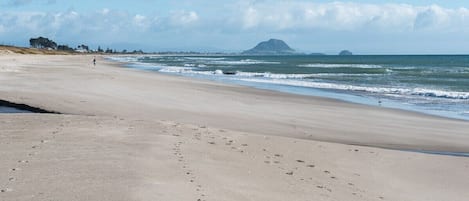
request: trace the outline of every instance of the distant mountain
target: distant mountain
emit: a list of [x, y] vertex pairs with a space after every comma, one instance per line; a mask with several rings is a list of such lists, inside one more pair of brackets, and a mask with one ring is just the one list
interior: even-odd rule
[[272, 39], [260, 43], [252, 49], [242, 52], [242, 54], [266, 55], [285, 55], [298, 54], [295, 50], [289, 47], [284, 41], [276, 39]]
[[348, 50], [343, 50], [338, 54], [341, 56], [349, 56], [354, 54], [350, 51]]

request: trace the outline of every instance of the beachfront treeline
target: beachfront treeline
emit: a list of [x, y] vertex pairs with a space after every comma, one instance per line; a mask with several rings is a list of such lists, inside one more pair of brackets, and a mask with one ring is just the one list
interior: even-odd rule
[[89, 46], [83, 44], [79, 45], [75, 48], [73, 48], [65, 44], [58, 45], [56, 42], [48, 38], [40, 36], [41, 37], [33, 38], [29, 39], [30, 47], [33, 48], [63, 51], [69, 52], [88, 53], [96, 53], [117, 54], [141, 54], [145, 53], [141, 50], [137, 50], [129, 51], [125, 49], [121, 51], [115, 50], [116, 49], [106, 48], [105, 50], [100, 47], [102, 46], [98, 46], [98, 48], [94, 50], [89, 48]]

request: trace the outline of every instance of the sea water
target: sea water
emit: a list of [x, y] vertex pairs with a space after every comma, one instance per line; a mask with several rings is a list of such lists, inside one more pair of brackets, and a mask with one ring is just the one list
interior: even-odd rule
[[0, 106], [0, 113], [31, 113], [28, 111], [19, 109], [11, 107], [4, 106]]
[[357, 103], [415, 111], [447, 117], [469, 120], [469, 56], [460, 55], [398, 56], [315, 56], [309, 55], [287, 56], [249, 56], [235, 55], [213, 56], [140, 56], [110, 57], [110, 59], [129, 62], [129, 67], [172, 74], [201, 78], [250, 86], [260, 88], [298, 94], [328, 97]]

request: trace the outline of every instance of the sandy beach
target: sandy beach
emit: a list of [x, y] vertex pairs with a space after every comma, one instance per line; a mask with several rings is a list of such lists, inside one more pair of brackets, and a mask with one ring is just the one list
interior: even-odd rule
[[61, 114], [0, 114], [0, 200], [194, 200], [228, 200], [326, 200], [465, 201], [469, 196], [469, 158], [398, 151], [402, 149], [447, 152], [469, 152], [469, 122], [391, 109], [361, 105], [323, 98], [296, 95], [130, 69], [98, 57], [97, 66], [92, 65], [93, 56], [79, 55], [59, 55], [53, 56], [5, 54], [0, 56], [0, 100], [24, 104]]

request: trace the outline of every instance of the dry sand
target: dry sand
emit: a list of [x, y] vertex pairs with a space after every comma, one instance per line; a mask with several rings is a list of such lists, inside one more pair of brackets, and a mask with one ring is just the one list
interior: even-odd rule
[[116, 64], [99, 59], [96, 67], [91, 66], [92, 56], [72, 56], [0, 55], [0, 99], [29, 105], [64, 114], [0, 114], [0, 200], [194, 200], [306, 200], [328, 200], [465, 201], [469, 196], [469, 158], [405, 152], [372, 147], [469, 152], [469, 122], [442, 118], [402, 111], [359, 105], [321, 98], [300, 96], [186, 78], [139, 71], [120, 67]]

